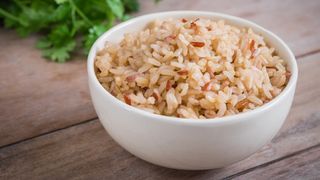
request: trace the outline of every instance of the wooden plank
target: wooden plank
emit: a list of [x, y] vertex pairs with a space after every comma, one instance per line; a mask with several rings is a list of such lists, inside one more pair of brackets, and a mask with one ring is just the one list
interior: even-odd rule
[[318, 146], [315, 148], [310, 149], [312, 150], [305, 151], [296, 155], [283, 160], [258, 169], [246, 174], [242, 175], [240, 177], [234, 178], [239, 180], [258, 179], [262, 180], [265, 179], [281, 180], [284, 179], [295, 179], [314, 180], [320, 178], [320, 147]]
[[66, 64], [61, 64], [44, 61], [41, 56], [40, 51], [34, 48], [35, 37], [23, 39], [19, 38], [14, 32], [1, 29], [0, 32], [0, 57], [1, 55], [0, 67], [0, 146], [43, 133], [95, 117], [96, 117], [88, 92], [86, 70], [85, 60], [76, 60]]
[[67, 179], [71, 178], [96, 179], [171, 179], [175, 178], [182, 179], [218, 179], [230, 176], [251, 168], [273, 161], [283, 157], [316, 145], [320, 143], [320, 96], [320, 82], [315, 78], [320, 77], [320, 73], [316, 67], [320, 67], [320, 53], [304, 58], [299, 61], [300, 74], [294, 105], [284, 126], [276, 138], [254, 155], [243, 161], [222, 169], [207, 171], [181, 171], [164, 168], [150, 164], [135, 157], [127, 152], [116, 144], [104, 130], [97, 120], [75, 126], [0, 149], [0, 179], [27, 179], [36, 177], [39, 179]]
[[[16, 36], [14, 32], [1, 29], [0, 34], [1, 41], [0, 44], [1, 51], [0, 72], [0, 146], [12, 143], [62, 128], [97, 117], [96, 116], [90, 101], [87, 85], [84, 56], [79, 56], [74, 59], [78, 60], [64, 64], [57, 64], [45, 61], [41, 57], [40, 52], [34, 48], [36, 37], [32, 37], [27, 39], [21, 39]], [[285, 40], [293, 49], [296, 55], [300, 55], [306, 53], [316, 50], [320, 48], [320, 36], [317, 30], [320, 29], [320, 22], [314, 19], [320, 15], [320, 3], [316, 0], [303, 2], [290, 0], [278, 1], [265, 1], [245, 0], [227, 1], [221, 0], [217, 1], [199, 0], [195, 3], [191, 0], [185, 1], [162, 1], [158, 5], [154, 5], [153, 1], [142, 1], [142, 8], [140, 14], [166, 10], [187, 9], [217, 11], [239, 16], [252, 20], [260, 24], [273, 31]], [[299, 26], [296, 25], [299, 20]]]

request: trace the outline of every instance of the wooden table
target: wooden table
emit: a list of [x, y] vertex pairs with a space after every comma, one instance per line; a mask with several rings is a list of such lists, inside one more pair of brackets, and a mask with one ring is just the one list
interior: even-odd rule
[[220, 0], [186, 0], [182, 1], [174, 0], [164, 0], [157, 5], [150, 0], [141, 1], [142, 5], [140, 14], [168, 10], [188, 9], [221, 12], [242, 17], [253, 21], [274, 32], [289, 44], [297, 58], [299, 69], [299, 78], [293, 106], [284, 125], [275, 138], [258, 152], [243, 161], [221, 169], [206, 171], [181, 171], [155, 166], [139, 159], [130, 154], [115, 143], [105, 131], [98, 120], [90, 99], [87, 84], [86, 66], [85, 56], [76, 57], [74, 61], [63, 64], [54, 63], [43, 60], [39, 51], [34, 46], [37, 37], [21, 39], [12, 31], [0, 29], [0, 169], [0, 179], [173, 179], [284, 179], [320, 179], [320, 173], [320, 31], [320, 0], [314, 0], [303, 1], [297, 0], [273, 0], [269, 1], [253, 0], [236, 0], [232, 1]]

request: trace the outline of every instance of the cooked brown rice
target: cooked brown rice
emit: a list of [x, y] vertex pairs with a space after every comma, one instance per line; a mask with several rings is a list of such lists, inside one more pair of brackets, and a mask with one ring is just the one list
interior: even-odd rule
[[132, 106], [154, 113], [171, 116], [200, 119], [220, 117], [247, 111], [254, 109], [270, 101], [280, 93], [288, 81], [290, 74], [286, 67], [285, 61], [278, 56], [273, 48], [267, 45], [262, 36], [255, 33], [250, 29], [241, 29], [227, 24], [223, 21], [217, 21], [196, 18], [198, 19], [173, 19], [151, 22], [144, 30], [134, 33], [125, 34], [123, 40], [119, 43], [106, 43], [105, 48], [97, 53], [95, 64], [97, 78], [104, 88], [117, 98]]

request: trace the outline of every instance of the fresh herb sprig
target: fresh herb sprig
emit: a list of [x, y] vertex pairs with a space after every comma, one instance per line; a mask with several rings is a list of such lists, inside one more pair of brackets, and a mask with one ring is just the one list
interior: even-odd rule
[[114, 25], [117, 20], [123, 21], [129, 18], [129, 13], [138, 11], [139, 7], [137, 0], [52, 0], [9, 0], [9, 1], [0, 1], [0, 18], [6, 28], [15, 29], [19, 35], [25, 37], [33, 33], [38, 33], [42, 34], [42, 38], [39, 39], [36, 45], [42, 52], [43, 56], [50, 60], [62, 63], [70, 59], [72, 53], [79, 49], [83, 49], [86, 54], [94, 42], [100, 35]]

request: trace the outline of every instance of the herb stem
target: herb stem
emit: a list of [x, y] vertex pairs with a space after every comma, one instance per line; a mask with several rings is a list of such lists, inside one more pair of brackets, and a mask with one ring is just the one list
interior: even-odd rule
[[93, 26], [94, 25], [85, 15], [77, 6], [74, 2], [73, 0], [69, 0], [70, 4], [81, 17], [82, 18], [90, 25]]
[[23, 26], [27, 26], [27, 24], [26, 23], [22, 21], [18, 18], [8, 12], [1, 8], [0, 9], [0, 15], [4, 16], [14, 21], [16, 21], [23, 25]]
[[16, 0], [14, 0], [14, 2], [17, 6], [23, 10], [26, 10], [26, 8], [20, 1]]
[[71, 36], [75, 36], [74, 35], [76, 31], [76, 22], [75, 9], [73, 8], [71, 13], [72, 25], [73, 26], [71, 32]]

